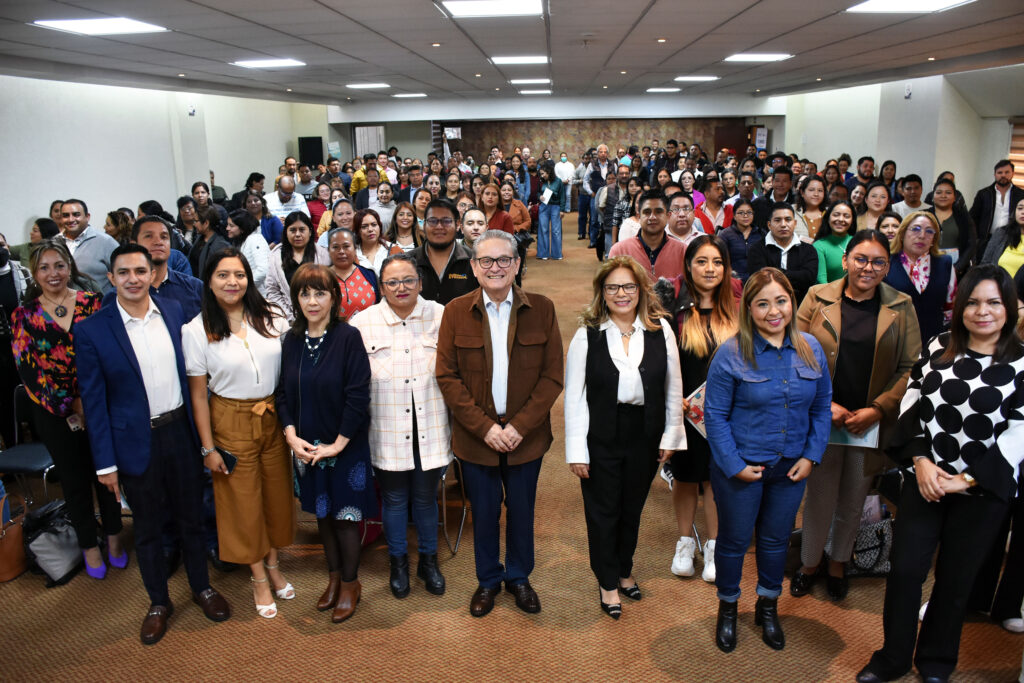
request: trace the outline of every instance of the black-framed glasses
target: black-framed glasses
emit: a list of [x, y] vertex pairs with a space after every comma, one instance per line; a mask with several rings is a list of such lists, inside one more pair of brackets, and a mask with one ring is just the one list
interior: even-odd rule
[[448, 217], [442, 218], [430, 217], [425, 219], [425, 225], [429, 227], [435, 227], [440, 225], [446, 228], [454, 227], [455, 223], [454, 218]]
[[387, 289], [394, 291], [404, 286], [407, 289], [411, 289], [420, 281], [420, 277], [408, 277], [400, 280], [398, 279], [387, 280], [382, 283]]
[[866, 268], [869, 264], [876, 270], [881, 270], [887, 267], [889, 263], [888, 259], [882, 258], [869, 259], [862, 255], [857, 255], [853, 257], [854, 263], [860, 268]]
[[621, 289], [625, 294], [630, 295], [636, 294], [638, 290], [638, 286], [636, 283], [616, 284], [607, 283], [602, 286], [605, 293], [610, 296], [616, 295]]
[[478, 265], [486, 270], [491, 268], [496, 263], [500, 268], [505, 269], [511, 266], [511, 265], [516, 259], [515, 257], [505, 256], [495, 258], [489, 257], [482, 257], [473, 259], [478, 263]]

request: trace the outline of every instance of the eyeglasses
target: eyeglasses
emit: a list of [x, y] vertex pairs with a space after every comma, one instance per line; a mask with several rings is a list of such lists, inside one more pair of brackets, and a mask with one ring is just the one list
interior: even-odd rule
[[435, 227], [440, 225], [446, 228], [450, 228], [454, 226], [455, 222], [454, 218], [448, 217], [442, 218], [430, 217], [425, 219], [425, 225], [429, 227]]
[[682, 214], [686, 215], [691, 214], [695, 211], [693, 208], [674, 207], [674, 208], [669, 209], [669, 213], [675, 215]]
[[407, 289], [411, 289], [419, 282], [420, 278], [416, 277], [409, 277], [399, 280], [395, 279], [386, 281], [382, 283], [386, 288], [393, 291], [397, 290], [401, 287], [405, 287]]
[[738, 211], [733, 215], [747, 217], [751, 217], [754, 215], [753, 211]]
[[490, 269], [495, 263], [502, 269], [508, 268], [516, 259], [516, 257], [504, 256], [495, 258], [489, 257], [482, 257], [473, 259], [485, 270]]
[[926, 228], [922, 228], [921, 226], [911, 226], [906, 230], [916, 236], [922, 234], [927, 237], [932, 238], [937, 234], [935, 229], [930, 227]]
[[613, 296], [617, 294], [621, 289], [625, 294], [630, 295], [636, 294], [638, 290], [638, 285], [635, 283], [628, 283], [626, 284], [603, 284], [603, 290], [606, 295]]
[[870, 259], [861, 255], [853, 256], [853, 261], [859, 268], [864, 269], [870, 264], [874, 270], [881, 270], [887, 267], [890, 262], [886, 259], [882, 258]]

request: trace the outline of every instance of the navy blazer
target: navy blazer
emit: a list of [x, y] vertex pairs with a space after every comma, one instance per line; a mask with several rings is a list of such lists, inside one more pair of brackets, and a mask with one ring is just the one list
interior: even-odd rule
[[[75, 326], [74, 342], [79, 386], [95, 468], [100, 470], [115, 466], [125, 475], [139, 476], [147, 470], [150, 457], [151, 433], [149, 404], [139, 364], [121, 317], [118, 306], [110, 304]], [[171, 298], [153, 299], [164, 320], [172, 341], [183, 400], [191, 423], [192, 411], [181, 341], [181, 331], [184, 321], [181, 306]], [[199, 457], [198, 441], [192, 428], [194, 444], [182, 444], [183, 457]]]

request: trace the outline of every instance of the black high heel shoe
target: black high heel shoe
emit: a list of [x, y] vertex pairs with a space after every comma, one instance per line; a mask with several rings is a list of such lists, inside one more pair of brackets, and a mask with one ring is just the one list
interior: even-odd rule
[[627, 587], [619, 586], [617, 590], [631, 600], [638, 601], [642, 599], [643, 596], [636, 582], [631, 586]]
[[716, 645], [722, 651], [727, 653], [731, 652], [735, 649], [737, 641], [737, 616], [738, 614], [737, 603], [720, 600], [719, 605], [718, 616], [716, 628]]
[[601, 609], [609, 616], [616, 620], [620, 619], [622, 612], [622, 608], [621, 603], [604, 603], [599, 586], [599, 598]]
[[782, 650], [785, 645], [785, 637], [778, 619], [777, 599], [758, 596], [755, 611], [755, 625], [762, 627], [762, 639], [771, 649]]

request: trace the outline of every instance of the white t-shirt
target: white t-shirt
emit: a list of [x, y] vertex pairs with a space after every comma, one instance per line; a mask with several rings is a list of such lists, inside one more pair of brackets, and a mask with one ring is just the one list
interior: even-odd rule
[[182, 344], [187, 376], [209, 375], [209, 390], [224, 398], [243, 400], [264, 398], [274, 393], [277, 387], [281, 363], [281, 337], [288, 329], [288, 321], [283, 318], [275, 318], [271, 330], [273, 337], [264, 338], [246, 323], [242, 323], [247, 335], [244, 340], [233, 334], [223, 340], [212, 343], [208, 341], [201, 314], [182, 327]]

